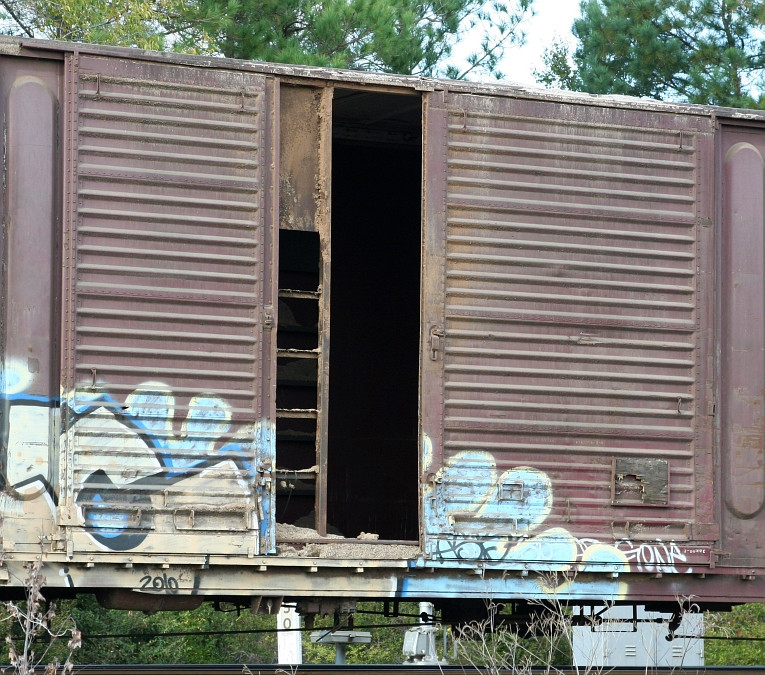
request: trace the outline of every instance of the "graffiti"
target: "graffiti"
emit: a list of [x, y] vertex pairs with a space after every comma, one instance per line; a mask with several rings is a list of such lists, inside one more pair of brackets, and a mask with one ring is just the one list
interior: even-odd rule
[[139, 584], [141, 590], [159, 592], [165, 592], [173, 594], [177, 594], [179, 589], [179, 583], [176, 578], [163, 573], [161, 576], [146, 575], [141, 578]]
[[[2, 370], [0, 401], [2, 408], [0, 431], [0, 440], [8, 458], [4, 471], [0, 473], [0, 487], [4, 492], [2, 498], [4, 506], [17, 511], [21, 506], [10, 502], [30, 501], [51, 494], [50, 441], [55, 423], [58, 401], [51, 401], [46, 397], [28, 394], [26, 390], [33, 386], [37, 369], [34, 364], [15, 359], [9, 359]], [[7, 493], [11, 495], [11, 499], [7, 499]]]
[[[275, 439], [272, 423], [237, 423], [233, 406], [217, 394], [201, 393], [181, 398], [165, 383], [146, 381], [119, 401], [103, 389], [83, 389], [54, 400], [22, 392], [24, 377], [6, 373], [4, 380], [6, 464], [0, 507], [5, 515], [18, 522], [18, 533], [35, 519], [55, 534], [60, 493], [56, 451], [66, 452], [72, 470], [66, 494], [75, 512], [68, 524], [85, 533], [95, 547], [107, 551], [176, 551], [178, 534], [191, 533], [183, 552], [220, 553], [221, 532], [232, 533], [232, 552], [253, 555], [256, 538], [267, 539], [271, 496], [267, 477]], [[545, 472], [530, 466], [499, 467], [492, 453], [474, 450], [461, 452], [428, 477], [422, 492], [428, 565], [444, 569], [487, 564], [509, 570], [541, 572], [535, 578], [519, 575], [502, 579], [503, 593], [563, 593], [570, 597], [624, 597], [627, 585], [618, 577], [627, 571], [672, 573], [692, 571], [685, 550], [673, 542], [634, 542], [625, 539], [610, 543], [574, 536], [567, 528], [549, 523], [554, 504], [553, 483]], [[167, 573], [143, 573], [138, 582], [140, 590], [157, 593], [178, 593], [180, 579]], [[403, 593], [423, 593], [431, 581], [411, 578], [398, 589]], [[433, 462], [433, 447], [425, 436], [422, 453], [426, 470]], [[449, 583], [465, 584], [459, 576]]]
[[[52, 486], [50, 452], [67, 451], [72, 469], [72, 500], [78, 514], [77, 523], [105, 550], [125, 551], [139, 548], [151, 534], [178, 530], [178, 511], [182, 512], [190, 530], [206, 518], [216, 523], [231, 513], [240, 521], [236, 528], [266, 537], [269, 525], [270, 499], [267, 487], [260, 479], [258, 458], [271, 456], [273, 434], [266, 424], [232, 425], [232, 407], [218, 395], [200, 394], [180, 403], [169, 386], [159, 382], [145, 382], [119, 403], [103, 390], [79, 390], [59, 401], [25, 394], [20, 369], [6, 369], [3, 380], [7, 422], [3, 431], [7, 448], [2, 499], [3, 512], [28, 515], [20, 503], [44, 497], [48, 503], [48, 516], [39, 513], [40, 522], [55, 521], [60, 495]], [[176, 422], [175, 413], [183, 409], [186, 417]], [[212, 515], [203, 513], [209, 501]], [[242, 512], [248, 515], [248, 523], [242, 522]], [[58, 434], [59, 419], [65, 424]]]
[[489, 453], [478, 451], [467, 451], [452, 459], [434, 478], [432, 485], [439, 484], [428, 497], [432, 507], [429, 514], [442, 531], [451, 531], [465, 535], [473, 531], [484, 533], [499, 528], [517, 535], [533, 530], [547, 518], [552, 507], [552, 490], [549, 479], [544, 473], [530, 467], [516, 467], [499, 474], [493, 456]]
[[29, 362], [25, 364], [20, 360], [16, 359], [9, 359], [5, 364], [2, 373], [2, 380], [0, 384], [2, 387], [2, 391], [6, 397], [12, 397], [22, 393], [28, 391], [34, 379], [35, 368], [33, 368]]
[[[81, 509], [85, 526], [95, 540], [112, 550], [132, 550], [143, 542], [152, 527], [153, 498], [177, 483], [198, 476], [200, 470], [228, 462], [233, 463], [240, 473], [254, 479], [252, 440], [255, 432], [245, 433], [247, 440], [228, 442], [214, 452], [217, 443], [230, 430], [231, 410], [227, 403], [219, 397], [208, 395], [195, 396], [188, 402], [188, 412], [179, 429], [175, 430], [174, 413], [178, 407], [171, 389], [159, 382], [148, 382], [126, 397], [124, 406], [119, 406], [106, 392], [84, 396], [78, 392], [77, 404], [71, 406], [74, 417], [73, 425], [77, 438], [75, 451], [82, 455], [101, 454], [100, 467], [86, 477], [75, 501]], [[247, 492], [246, 485], [239, 485], [239, 492]], [[120, 452], [107, 452], [117, 446]]]
[[[617, 579], [619, 573], [630, 571], [630, 560], [625, 552], [614, 546], [593, 540], [586, 542], [576, 538], [565, 528], [555, 527], [539, 531], [551, 512], [553, 501], [552, 483], [546, 474], [534, 468], [524, 466], [498, 471], [493, 454], [480, 451], [466, 451], [455, 456], [435, 474], [424, 492], [430, 552], [435, 559], [443, 561], [483, 562], [550, 573], [577, 574], [591, 572], [609, 573], [612, 578], [599, 580], [601, 594], [615, 598], [622, 597], [627, 585]], [[544, 592], [572, 592], [572, 581], [567, 579], [553, 588], [545, 588], [541, 579], [537, 582]]]
[[675, 542], [656, 542], [634, 543], [629, 540], [620, 540], [615, 543], [615, 547], [625, 554], [626, 558], [634, 567], [636, 571], [654, 574], [662, 574], [693, 573], [693, 567], [688, 564], [688, 557]]
[[547, 572], [567, 568], [572, 560], [577, 559], [577, 551], [576, 542], [567, 531], [561, 528], [553, 528], [527, 540], [508, 537], [479, 541], [449, 538], [435, 540], [434, 556], [443, 560], [451, 559], [465, 561], [490, 561], [494, 563], [507, 562], [543, 564]]

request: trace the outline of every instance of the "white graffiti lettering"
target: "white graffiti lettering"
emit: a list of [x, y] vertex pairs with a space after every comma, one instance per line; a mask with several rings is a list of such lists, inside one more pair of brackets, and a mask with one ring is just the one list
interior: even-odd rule
[[629, 540], [620, 540], [615, 543], [616, 548], [622, 552], [630, 563], [634, 565], [635, 571], [639, 572], [657, 574], [666, 574], [689, 573], [693, 571], [692, 567], [687, 564], [688, 560], [686, 555], [675, 542], [633, 542]]

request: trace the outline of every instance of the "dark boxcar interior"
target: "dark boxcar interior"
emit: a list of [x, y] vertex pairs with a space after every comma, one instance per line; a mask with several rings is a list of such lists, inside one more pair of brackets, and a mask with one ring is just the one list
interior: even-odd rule
[[383, 539], [417, 539], [417, 529], [418, 381], [419, 337], [420, 207], [420, 147], [346, 144], [339, 141], [333, 145], [333, 199], [331, 232], [333, 253], [331, 345], [328, 466], [328, 520], [347, 536], [355, 536], [361, 531], [376, 533]]
[[[277, 436], [279, 448], [278, 465], [295, 469], [313, 467], [316, 462], [316, 418], [296, 411], [316, 410], [318, 405], [317, 392], [318, 373], [316, 355], [319, 343], [319, 312], [318, 295], [320, 266], [319, 237], [317, 232], [284, 229], [280, 233], [279, 262], [279, 327], [277, 333], [277, 346], [280, 356], [277, 361], [277, 377], [276, 406], [280, 411], [293, 410], [292, 417], [284, 413], [277, 420]], [[278, 500], [276, 514], [280, 522], [310, 521], [309, 526], [314, 527], [313, 513], [315, 506], [315, 481], [307, 480], [297, 473], [284, 478], [285, 485], [294, 487], [285, 489], [286, 498]]]
[[[328, 227], [321, 227], [321, 205], [309, 204], [303, 208], [291, 201], [297, 169], [282, 186], [282, 227], [280, 231], [279, 310], [277, 392], [277, 465], [280, 477], [277, 493], [277, 521], [317, 529], [317, 535], [340, 534], [355, 538], [361, 532], [377, 534], [380, 541], [417, 539], [418, 378], [420, 297], [422, 146], [421, 97], [339, 88], [332, 97], [332, 124], [326, 129], [312, 129], [318, 138], [329, 134], [330, 156], [321, 156], [321, 142], [298, 151], [318, 175], [323, 161], [329, 166], [331, 205]], [[288, 108], [317, 106], [321, 95], [308, 89], [282, 87], [282, 106]], [[297, 142], [285, 151], [282, 144], [284, 161], [293, 164]], [[313, 219], [297, 216], [315, 208]]]

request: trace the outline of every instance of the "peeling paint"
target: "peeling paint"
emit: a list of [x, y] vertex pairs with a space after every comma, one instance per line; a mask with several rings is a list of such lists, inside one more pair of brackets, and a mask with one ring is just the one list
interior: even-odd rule
[[[72, 495], [78, 516], [68, 525], [85, 530], [102, 551], [161, 550], [169, 545], [161, 540], [177, 531], [179, 509], [188, 511], [191, 530], [207, 520], [214, 523], [219, 533], [251, 531], [253, 551], [259, 552], [258, 537], [273, 539], [270, 468], [274, 447], [272, 424], [262, 421], [250, 428], [242, 428], [234, 435], [230, 435], [231, 406], [219, 396], [200, 394], [189, 399], [186, 416], [177, 428], [174, 419], [177, 403], [170, 387], [160, 382], [146, 382], [127, 396], [122, 407], [106, 392], [81, 392], [63, 397], [68, 401], [77, 401], [67, 415], [72, 425], [61, 433], [61, 448], [75, 438], [69, 461], [74, 457], [94, 468], [88, 474], [73, 474]], [[62, 496], [53, 490], [48, 467], [50, 403], [16, 394], [10, 406], [8, 477], [12, 491], [26, 501], [44, 495], [54, 506]], [[177, 550], [195, 551], [195, 540], [175, 540]], [[11, 512], [20, 513], [17, 505]]]

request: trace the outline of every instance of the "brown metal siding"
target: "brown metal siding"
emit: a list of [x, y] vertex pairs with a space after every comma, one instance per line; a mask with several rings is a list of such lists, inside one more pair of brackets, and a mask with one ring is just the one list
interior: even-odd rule
[[[544, 525], [563, 525], [578, 536], [691, 539], [695, 512], [694, 422], [697, 398], [697, 225], [704, 215], [698, 175], [701, 120], [673, 115], [452, 94], [447, 100], [448, 127], [444, 385], [444, 478], [441, 492], [447, 533], [507, 534], [541, 526], [541, 521], [503, 519], [502, 502], [512, 511], [515, 467], [532, 467], [552, 479], [552, 501]], [[667, 461], [668, 484], [655, 486], [655, 496], [621, 495], [617, 478], [620, 456], [637, 460], [638, 467]]]
[[[0, 191], [0, 251], [3, 257], [0, 272], [0, 389], [0, 435], [3, 444], [0, 456], [3, 490], [30, 504], [38, 504], [43, 500], [36, 500], [56, 479], [58, 462], [56, 426], [58, 411], [54, 403], [59, 397], [59, 348], [57, 300], [60, 296], [59, 250], [60, 246], [60, 215], [59, 161], [61, 64], [45, 60], [0, 57], [0, 111], [3, 133], [1, 141], [3, 161]], [[52, 523], [31, 527], [30, 522], [41, 523], [51, 518], [48, 508], [31, 509], [18, 519], [16, 527], [8, 526], [9, 514], [15, 510], [3, 505], [2, 527], [3, 549], [30, 550], [39, 555], [41, 532], [53, 530]]]
[[725, 124], [720, 131], [721, 222], [719, 287], [720, 301], [720, 376], [719, 380], [720, 460], [722, 472], [720, 487], [723, 533], [723, 565], [762, 565], [763, 555], [760, 543], [765, 503], [765, 363], [763, 348], [763, 317], [765, 313], [765, 287], [763, 283], [765, 210], [765, 138], [762, 127]]
[[[252, 490], [250, 471], [260, 442], [268, 433], [262, 388], [270, 386], [270, 360], [263, 364], [269, 296], [264, 201], [267, 101], [266, 79], [262, 76], [74, 55], [68, 62], [67, 120], [68, 204], [65, 257], [65, 360], [68, 467], [63, 481], [64, 511], [74, 525], [104, 523], [167, 535], [179, 532], [194, 534], [186, 543], [170, 538], [152, 543], [153, 548], [199, 552], [211, 548], [205, 532], [245, 532], [245, 540], [215, 543], [218, 553], [253, 545], [263, 512]], [[132, 508], [109, 515], [109, 505], [124, 503], [129, 489]], [[88, 519], [88, 508], [100, 508], [106, 511]], [[75, 518], [71, 509], [72, 499], [81, 511]]]

